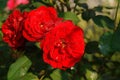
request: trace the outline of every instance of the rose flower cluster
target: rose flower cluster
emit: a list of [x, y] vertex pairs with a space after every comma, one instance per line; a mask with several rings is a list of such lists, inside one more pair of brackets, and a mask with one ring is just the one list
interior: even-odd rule
[[49, 64], [54, 68], [58, 68], [64, 70], [73, 66], [80, 60], [84, 53], [84, 50], [85, 46], [83, 32], [81, 28], [75, 25], [74, 24], [73, 22], [69, 20], [65, 20], [59, 17], [58, 16], [56, 10], [52, 7], [40, 6], [39, 8], [32, 10], [29, 12], [21, 12], [18, 10], [14, 10], [9, 16], [7, 20], [3, 23], [2, 27], [3, 37], [3, 41], [7, 43], [13, 49], [17, 49], [22, 48], [25, 44], [27, 42], [40, 42], [40, 47], [43, 51], [43, 61]]

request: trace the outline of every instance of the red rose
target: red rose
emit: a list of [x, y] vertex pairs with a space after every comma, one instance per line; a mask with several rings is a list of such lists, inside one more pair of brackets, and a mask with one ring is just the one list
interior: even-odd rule
[[62, 20], [59, 18], [58, 18], [56, 10], [54, 9], [55, 8], [42, 6], [36, 9], [31, 11], [28, 15], [27, 19], [25, 21], [25, 29], [23, 30], [23, 34], [26, 39], [30, 41], [34, 41], [32, 42], [37, 41], [41, 41], [44, 37], [46, 33], [47, 32], [51, 30], [55, 25], [56, 24], [60, 21]]
[[84, 53], [85, 44], [84, 43], [83, 33], [82, 29], [76, 26], [70, 21], [66, 21], [64, 22], [63, 22], [57, 25], [56, 27], [46, 34], [46, 37], [41, 44], [41, 48], [42, 48], [44, 52], [43, 57], [44, 61], [49, 64], [53, 67], [55, 68], [66, 69], [71, 67], [80, 60]]
[[3, 36], [3, 40], [9, 44], [9, 46], [13, 48], [14, 49], [16, 49], [23, 46], [25, 42], [25, 38], [23, 37], [21, 33], [22, 33], [23, 28], [23, 24], [24, 20], [27, 15], [27, 12], [22, 13], [18, 10], [14, 10], [9, 16], [7, 20], [3, 23], [2, 28]]

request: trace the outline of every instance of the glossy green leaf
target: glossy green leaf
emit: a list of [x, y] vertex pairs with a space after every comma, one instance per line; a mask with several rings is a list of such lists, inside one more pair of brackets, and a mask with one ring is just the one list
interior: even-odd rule
[[116, 51], [120, 51], [120, 21], [119, 24], [116, 30], [113, 35], [112, 42], [112, 49]]
[[85, 75], [87, 79], [88, 80], [97, 80], [98, 76], [99, 75], [95, 72], [87, 69], [86, 71], [86, 75]]
[[39, 78], [35, 75], [31, 73], [28, 73], [22, 77], [21, 77], [17, 80], [39, 80]]
[[100, 42], [99, 46], [101, 53], [103, 53], [105, 55], [110, 54], [108, 53], [112, 52], [111, 44], [112, 36], [113, 34], [111, 32], [107, 32], [103, 34], [100, 38]]
[[62, 17], [66, 20], [72, 20], [76, 25], [79, 21], [79, 19], [75, 13], [71, 12], [66, 12], [58, 14], [61, 16], [59, 17]]
[[9, 80], [18, 80], [18, 79], [26, 74], [32, 63], [26, 56], [23, 56], [21, 57], [15, 62], [10, 66], [7, 77], [8, 79]]
[[93, 19], [94, 23], [100, 27], [108, 27], [110, 29], [114, 29], [114, 21], [108, 17], [107, 16], [99, 15], [97, 17], [96, 15]]

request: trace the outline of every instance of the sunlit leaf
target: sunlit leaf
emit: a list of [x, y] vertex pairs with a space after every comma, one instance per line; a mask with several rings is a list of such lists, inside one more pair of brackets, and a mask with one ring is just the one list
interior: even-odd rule
[[60, 13], [60, 17], [62, 17], [66, 20], [72, 20], [76, 25], [79, 21], [79, 19], [75, 13], [71, 12], [63, 12], [65, 13]]
[[35, 75], [31, 73], [28, 73], [22, 77], [21, 77], [17, 80], [39, 80], [39, 78]]
[[8, 77], [7, 75], [8, 80], [18, 80], [18, 79], [26, 74], [32, 63], [31, 62], [26, 56], [23, 56], [21, 57], [15, 62], [11, 65], [8, 72]]
[[117, 52], [113, 54], [111, 58], [112, 61], [120, 62], [120, 53], [118, 52]]
[[114, 21], [108, 17], [107, 16], [99, 15], [97, 17], [96, 15], [93, 19], [94, 23], [100, 27], [108, 27], [110, 29], [114, 29]]
[[51, 78], [54, 80], [62, 80], [62, 77], [59, 69], [55, 69], [57, 70], [54, 70], [52, 74], [50, 74]]
[[98, 76], [99, 75], [95, 72], [87, 69], [86, 71], [86, 75], [85, 75], [87, 79], [88, 80], [97, 80]]

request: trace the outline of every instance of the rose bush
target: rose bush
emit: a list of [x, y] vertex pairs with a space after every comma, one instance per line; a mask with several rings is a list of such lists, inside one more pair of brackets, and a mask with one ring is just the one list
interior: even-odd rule
[[24, 21], [27, 16], [28, 13], [26, 12], [22, 13], [18, 10], [14, 10], [9, 16], [8, 19], [4, 22], [2, 26], [3, 40], [9, 44], [9, 46], [13, 48], [14, 49], [16, 49], [24, 46], [26, 39], [23, 37], [22, 32], [24, 25]]
[[[29, 4], [25, 5], [27, 0], [0, 0], [1, 5], [0, 6], [0, 80], [119, 80], [120, 70], [120, 34], [120, 20], [119, 22], [120, 14], [119, 10], [120, 6], [120, 0], [111, 0], [107, 1], [103, 0], [99, 1], [100, 0], [94, 2], [91, 0], [29, 0]], [[11, 1], [10, 4], [13, 7], [10, 9], [6, 8], [9, 1]], [[15, 7], [16, 2], [20, 4]], [[30, 11], [28, 13], [23, 11]], [[16, 8], [19, 9], [20, 10], [16, 10]], [[83, 30], [82, 32], [81, 27]], [[85, 39], [85, 44], [84, 42]]]
[[70, 21], [67, 21], [59, 23], [56, 27], [49, 32], [47, 33], [45, 38], [41, 44], [41, 46], [43, 50], [44, 51], [43, 56], [44, 61], [52, 66], [52, 67], [62, 69], [66, 69], [72, 67], [76, 62], [80, 61], [80, 60], [84, 53], [84, 50], [85, 46], [84, 41], [83, 32], [81, 28], [76, 26]]
[[85, 46], [84, 41], [83, 32], [81, 28], [77, 26], [75, 26], [73, 22], [68, 20], [66, 21], [62, 21], [62, 18], [59, 18], [55, 9], [51, 7], [48, 7], [42, 6], [38, 8], [27, 13], [26, 12], [22, 13], [20, 11], [16, 10], [12, 13], [2, 26], [2, 30], [4, 37], [3, 35], [3, 40], [9, 44], [9, 46], [13, 48], [13, 49], [17, 49], [24, 46], [25, 44], [25, 40], [27, 39], [28, 41], [35, 42], [40, 42], [41, 44], [41, 49], [43, 49], [43, 57], [44, 61], [52, 66], [52, 67], [61, 69], [65, 69], [69, 68], [73, 66], [80, 60], [84, 53], [84, 50]]

